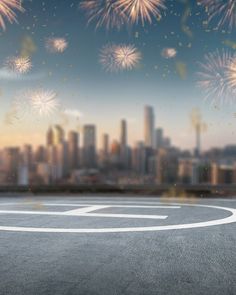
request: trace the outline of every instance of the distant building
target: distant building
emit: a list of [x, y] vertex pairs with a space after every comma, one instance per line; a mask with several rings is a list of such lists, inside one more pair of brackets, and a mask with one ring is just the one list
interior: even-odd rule
[[54, 125], [53, 127], [50, 127], [47, 133], [47, 145], [49, 146], [54, 145], [54, 146], [59, 144], [63, 142], [64, 142], [64, 137], [65, 137], [63, 128], [62, 127], [58, 125]]
[[46, 137], [46, 142], [47, 146], [49, 146], [53, 145], [53, 131], [51, 126], [50, 126], [47, 132]]
[[6, 182], [10, 184], [17, 184], [18, 178], [18, 170], [20, 163], [20, 152], [19, 148], [15, 148], [14, 147], [10, 148], [6, 148], [4, 151], [4, 169], [6, 172]]
[[132, 167], [133, 171], [137, 173], [137, 174], [144, 175], [146, 172], [146, 150], [143, 142], [137, 142], [136, 146], [133, 148], [132, 153]]
[[34, 162], [46, 162], [47, 160], [47, 151], [45, 147], [41, 145], [37, 147], [34, 154]]
[[120, 143], [116, 140], [113, 140], [111, 144], [110, 157], [110, 162], [114, 169], [115, 168], [120, 168], [121, 163], [120, 159], [121, 149]]
[[127, 124], [126, 120], [122, 120], [121, 122], [120, 137], [120, 160], [122, 167], [127, 169], [128, 167], [128, 153], [127, 136]]
[[102, 141], [102, 152], [103, 150], [104, 157], [108, 157], [109, 155], [109, 135], [107, 134], [103, 134]]
[[[43, 163], [39, 162], [36, 166], [36, 172], [40, 179], [44, 185], [48, 185], [52, 183], [53, 182], [51, 170], [51, 165], [50, 165], [47, 163]], [[57, 179], [57, 177], [54, 178]]]
[[213, 163], [211, 167], [211, 183], [212, 185], [231, 184], [235, 184], [236, 182], [236, 165], [225, 165], [214, 163]]
[[181, 183], [188, 184], [199, 184], [200, 182], [200, 175], [201, 168], [200, 170], [201, 165], [199, 160], [195, 158], [180, 158], [178, 162], [179, 162], [178, 169], [178, 179]]
[[164, 139], [163, 137], [162, 147], [167, 149], [171, 147], [171, 142], [170, 138], [166, 137]]
[[163, 129], [159, 128], [157, 128], [155, 133], [156, 133], [155, 139], [156, 143], [155, 144], [155, 148], [158, 149], [163, 147]]
[[150, 106], [145, 106], [144, 111], [144, 138], [145, 146], [155, 148], [154, 139], [154, 132], [155, 120], [154, 111], [152, 107]]
[[24, 145], [22, 152], [22, 158], [23, 164], [27, 166], [30, 170], [32, 168], [33, 160], [33, 155], [32, 146], [30, 145]]
[[168, 184], [168, 183], [172, 184], [177, 182], [178, 178], [178, 152], [174, 149], [165, 149], [163, 148], [158, 151], [157, 156], [157, 166], [156, 171], [157, 177], [156, 175], [157, 183], [160, 184]]
[[17, 181], [17, 185], [21, 186], [25, 186], [29, 185], [29, 166], [28, 166], [25, 164], [20, 164], [18, 167], [18, 174]]
[[77, 132], [71, 131], [70, 131], [68, 135], [68, 167], [69, 171], [74, 170], [79, 168], [79, 136]]
[[95, 168], [97, 167], [96, 148], [96, 129], [95, 125], [85, 125], [83, 129], [83, 167], [86, 168]]

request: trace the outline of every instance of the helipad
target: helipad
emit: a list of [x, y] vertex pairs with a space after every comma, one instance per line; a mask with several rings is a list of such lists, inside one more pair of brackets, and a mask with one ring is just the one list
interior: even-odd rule
[[[96, 201], [90, 202], [79, 201], [69, 202], [33, 202], [16, 202], [0, 203], [0, 231], [25, 232], [52, 233], [111, 233], [134, 232], [144, 232], [173, 230], [190, 229], [224, 225], [236, 222], [236, 209], [232, 208], [212, 205], [195, 204], [169, 203], [165, 204], [158, 202], [151, 202], [139, 201], [127, 203], [126, 201], [122, 201], [116, 202], [112, 201], [108, 202], [100, 202]], [[53, 218], [54, 227], [44, 226], [34, 226], [32, 223], [25, 226], [18, 225], [22, 222], [22, 217], [18, 216], [35, 216], [34, 222], [42, 222], [42, 217], [48, 217]], [[190, 223], [193, 210], [199, 212], [205, 210], [205, 215], [210, 216], [209, 218], [199, 218]], [[15, 216], [16, 224], [8, 224], [3, 222], [1, 217], [8, 217]], [[111, 223], [114, 223], [118, 225], [104, 226], [104, 219], [110, 219]], [[79, 219], [84, 225], [84, 227], [75, 227], [74, 223], [78, 223]], [[68, 227], [66, 218], [70, 218], [70, 223], [74, 227]], [[120, 222], [125, 220], [126, 226], [120, 227]], [[214, 212], [218, 212], [216, 218], [211, 217]], [[180, 222], [181, 216], [184, 216], [185, 222]], [[147, 220], [152, 222], [147, 226]], [[131, 220], [135, 220], [135, 227]], [[54, 208], [60, 208], [59, 212]], [[115, 211], [119, 208], [119, 214]], [[20, 217], [20, 222], [16, 219]], [[118, 224], [114, 220], [119, 220]], [[206, 215], [206, 209], [209, 213]], [[89, 227], [85, 226], [87, 222]], [[177, 217], [177, 221], [173, 216]], [[45, 223], [50, 223], [50, 220]]]
[[21, 196], [3, 195], [0, 199], [0, 294], [9, 295], [55, 294], [60, 295], [69, 294], [118, 295], [122, 294], [134, 295], [205, 294], [209, 295], [236, 294], [236, 258], [235, 254], [236, 236], [236, 199], [194, 199], [191, 204], [188, 199], [181, 202], [177, 199], [164, 201], [160, 198], [151, 198], [147, 196], [131, 197], [122, 195], [112, 196], [103, 195], [83, 196], [64, 195], [56, 196]]

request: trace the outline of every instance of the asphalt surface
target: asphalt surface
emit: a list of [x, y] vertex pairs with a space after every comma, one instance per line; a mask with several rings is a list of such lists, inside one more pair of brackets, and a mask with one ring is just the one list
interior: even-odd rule
[[[194, 200], [166, 199], [143, 197], [90, 197], [52, 196], [48, 197], [14, 196], [8, 196], [0, 197], [0, 294], [29, 295], [47, 294], [58, 295], [64, 294], [89, 295], [106, 295], [125, 294], [129, 295], [186, 294], [236, 294], [236, 224], [233, 217], [236, 207], [236, 199], [214, 199]], [[232, 209], [228, 211], [217, 207], [225, 207]], [[188, 228], [181, 228], [182, 224], [188, 224]]]

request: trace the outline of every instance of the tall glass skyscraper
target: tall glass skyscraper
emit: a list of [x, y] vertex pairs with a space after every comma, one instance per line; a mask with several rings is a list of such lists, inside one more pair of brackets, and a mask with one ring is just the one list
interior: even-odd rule
[[153, 107], [149, 106], [145, 106], [144, 111], [144, 138], [145, 146], [155, 148], [154, 137], [154, 133], [155, 119]]

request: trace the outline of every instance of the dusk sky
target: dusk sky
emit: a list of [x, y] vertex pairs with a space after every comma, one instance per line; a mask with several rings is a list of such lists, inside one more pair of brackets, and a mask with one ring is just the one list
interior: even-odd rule
[[[0, 57], [0, 87], [1, 91], [0, 126], [1, 146], [45, 143], [46, 130], [50, 124], [59, 123], [67, 130], [80, 128], [84, 123], [93, 123], [97, 125], [99, 142], [102, 133], [108, 132], [112, 138], [119, 138], [119, 123], [122, 118], [127, 118], [129, 131], [129, 145], [143, 138], [143, 109], [146, 104], [154, 106], [156, 118], [156, 127], [162, 127], [167, 135], [172, 139], [173, 144], [182, 148], [193, 148], [195, 141], [194, 133], [191, 127], [190, 114], [193, 108], [199, 108], [208, 127], [203, 136], [203, 149], [235, 143], [236, 105], [229, 102], [217, 103], [210, 99], [206, 100], [204, 91], [196, 86], [198, 78], [199, 62], [204, 62], [204, 55], [224, 48], [233, 54], [235, 28], [229, 29], [223, 26], [217, 29], [217, 17], [207, 24], [208, 15], [204, 7], [193, 1], [165, 0], [166, 10], [162, 12], [162, 19], [158, 20], [154, 17], [151, 24], [147, 20], [143, 26], [141, 22], [119, 29], [107, 29], [103, 26], [96, 29], [96, 21], [88, 24], [86, 14], [80, 7], [80, 1], [68, 0], [24, 0], [22, 4], [26, 12], [16, 11], [18, 23], [10, 24], [6, 19], [6, 30], [1, 30], [0, 40], [1, 44]], [[6, 122], [6, 115], [10, 112], [13, 102], [27, 89], [41, 89], [55, 91], [60, 104], [60, 111], [67, 110], [67, 115], [36, 116], [28, 114], [10, 124]], [[106, 72], [99, 62], [99, 55], [102, 48], [108, 43], [133, 45], [141, 52], [142, 58], [139, 65], [130, 71], [114, 72]], [[8, 57], [20, 55], [30, 41], [36, 48], [30, 52], [33, 66], [29, 74], [17, 75], [5, 70], [4, 64]], [[62, 53], [50, 53], [45, 47], [46, 40], [53, 37], [66, 38], [69, 47]], [[166, 48], [174, 48], [177, 52], [175, 57], [167, 59], [161, 53]], [[72, 110], [82, 115], [79, 120], [71, 115]], [[187, 11], [191, 11], [189, 17]]]

